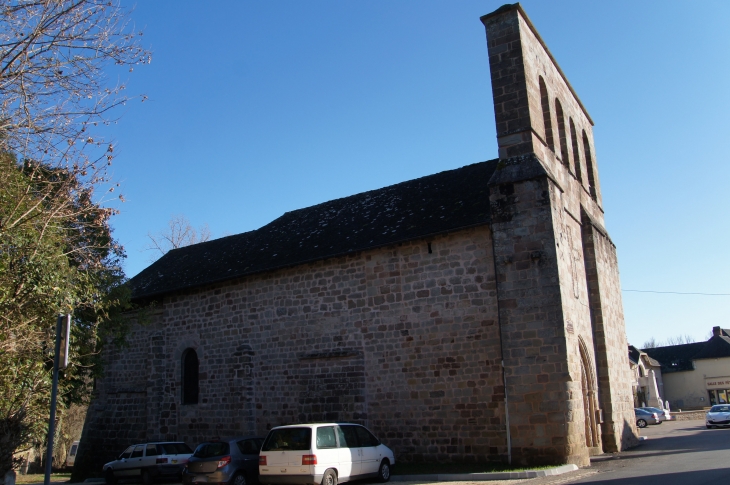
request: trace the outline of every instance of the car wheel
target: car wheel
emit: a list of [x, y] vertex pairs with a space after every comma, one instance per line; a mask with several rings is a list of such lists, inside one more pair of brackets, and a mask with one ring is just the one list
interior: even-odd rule
[[647, 424], [646, 420], [642, 419], [638, 419], [636, 423], [637, 427], [641, 428], [645, 428], [647, 425]]
[[378, 475], [378, 480], [382, 483], [388, 482], [390, 478], [390, 465], [388, 460], [384, 459], [381, 463], [379, 468]]
[[117, 480], [111, 468], [108, 468], [105, 472], [104, 474], [106, 483], [110, 485], [118, 483], [117, 482]]
[[328, 469], [324, 474], [322, 480], [321, 485], [337, 485], [338, 481], [337, 479], [337, 475], [335, 473], [332, 469]]
[[247, 481], [245, 475], [241, 473], [237, 473], [230, 481], [230, 485], [246, 485]]

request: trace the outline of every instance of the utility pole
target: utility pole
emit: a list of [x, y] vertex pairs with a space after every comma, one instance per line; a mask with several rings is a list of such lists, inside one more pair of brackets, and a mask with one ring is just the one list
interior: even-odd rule
[[53, 447], [55, 432], [55, 416], [56, 412], [58, 384], [59, 368], [65, 369], [68, 364], [68, 353], [71, 322], [71, 314], [59, 315], [57, 321], [54, 360], [52, 389], [48, 437], [46, 457], [44, 485], [50, 485], [50, 478], [52, 469]]

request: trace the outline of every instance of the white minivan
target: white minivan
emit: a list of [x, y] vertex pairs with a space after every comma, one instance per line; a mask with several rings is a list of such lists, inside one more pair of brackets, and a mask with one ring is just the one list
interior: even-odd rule
[[395, 463], [394, 453], [379, 441], [371, 432], [361, 425], [346, 423], [323, 423], [319, 424], [301, 424], [277, 427], [270, 430], [259, 455], [259, 480], [261, 484], [330, 485], [362, 478], [375, 477], [382, 482], [387, 482], [390, 478], [390, 469]]

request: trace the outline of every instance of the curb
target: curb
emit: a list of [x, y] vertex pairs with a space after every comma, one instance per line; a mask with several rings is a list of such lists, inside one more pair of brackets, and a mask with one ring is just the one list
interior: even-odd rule
[[574, 471], [579, 469], [575, 464], [569, 464], [553, 468], [541, 470], [530, 470], [511, 472], [476, 473], [466, 474], [439, 474], [417, 475], [391, 475], [390, 480], [399, 482], [406, 481], [435, 481], [442, 482], [465, 481], [481, 481], [498, 480], [519, 479], [534, 478], [560, 475]]

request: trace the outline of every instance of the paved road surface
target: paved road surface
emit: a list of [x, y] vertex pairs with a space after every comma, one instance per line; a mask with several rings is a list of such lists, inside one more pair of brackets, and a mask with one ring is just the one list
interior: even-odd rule
[[657, 426], [650, 426], [640, 432], [649, 438], [638, 447], [620, 454], [618, 458], [594, 463], [592, 467], [563, 476], [529, 480], [525, 482], [531, 485], [584, 484], [607, 485], [701, 485], [730, 484], [730, 429], [706, 429], [703, 421], [681, 421], [677, 422], [666, 422]]

